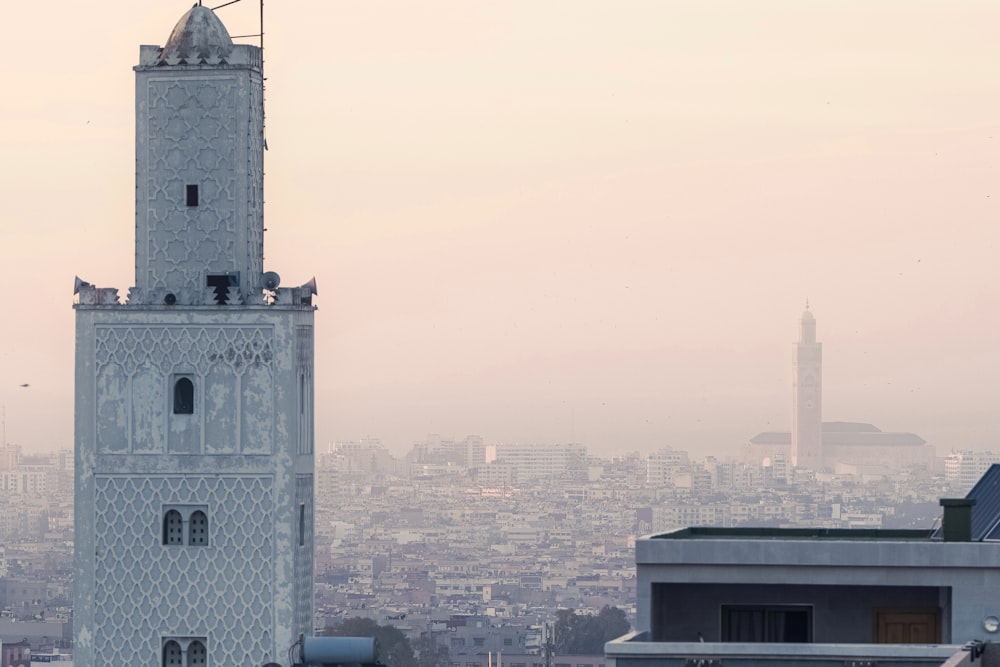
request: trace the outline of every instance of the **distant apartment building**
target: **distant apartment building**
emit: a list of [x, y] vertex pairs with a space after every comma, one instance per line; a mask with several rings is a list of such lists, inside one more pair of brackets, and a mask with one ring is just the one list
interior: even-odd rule
[[38, 465], [31, 466], [18, 466], [17, 470], [0, 473], [0, 488], [8, 493], [13, 494], [44, 496], [54, 490], [55, 472], [50, 466]]
[[0, 491], [8, 495], [23, 495], [46, 496], [72, 493], [72, 458], [67, 458], [68, 451], [61, 451], [54, 454], [26, 456], [18, 445], [8, 445], [0, 449]]
[[580, 444], [531, 444], [500, 443], [486, 447], [486, 462], [498, 461], [511, 465], [515, 469], [518, 482], [524, 482], [531, 480], [586, 480], [586, 448]]
[[49, 508], [48, 503], [44, 498], [38, 497], [26, 498], [16, 496], [14, 502], [8, 501], [0, 506], [0, 540], [11, 541], [26, 539], [39, 538], [45, 533], [49, 526]]
[[971, 488], [994, 463], [1000, 463], [1000, 453], [992, 451], [982, 451], [965, 450], [961, 451], [952, 451], [945, 459], [945, 478], [948, 482], [966, 488]]
[[716, 488], [725, 489], [756, 489], [762, 487], [764, 478], [762, 465], [736, 461], [726, 461], [724, 462], [715, 462], [708, 464], [710, 472], [713, 473], [713, 483]]
[[0, 472], [7, 471], [11, 471], [16, 469], [20, 462], [22, 449], [19, 445], [4, 443], [0, 443]]
[[710, 493], [712, 488], [712, 476], [709, 471], [702, 467], [692, 466], [687, 470], [679, 474], [674, 476], [674, 487], [680, 491], [692, 495], [702, 495]]
[[652, 519], [653, 532], [657, 532], [685, 526], [731, 526], [731, 515], [729, 506], [720, 504], [697, 504], [684, 506], [673, 504], [668, 504], [653, 508]]
[[510, 463], [502, 461], [493, 461], [489, 463], [481, 465], [476, 469], [476, 480], [480, 486], [497, 488], [512, 487], [518, 482], [516, 467]]
[[414, 463], [449, 464], [466, 468], [475, 468], [482, 465], [486, 462], [486, 447], [482, 437], [475, 435], [470, 435], [460, 441], [449, 438], [444, 438], [436, 434], [427, 435], [426, 441], [415, 443], [407, 459]]
[[396, 463], [388, 449], [380, 440], [372, 438], [366, 438], [359, 441], [337, 442], [331, 447], [327, 453], [320, 455], [319, 462], [324, 468], [332, 468], [343, 474], [354, 475], [377, 473], [390, 473], [395, 471]]
[[646, 483], [652, 486], [662, 487], [673, 485], [675, 476], [685, 470], [690, 464], [688, 452], [673, 449], [669, 447], [665, 447], [647, 456]]
[[[760, 501], [755, 503], [693, 503], [681, 505], [671, 503], [653, 508], [652, 519], [652, 530], [657, 532], [685, 526], [707, 526], [730, 527], [746, 525], [778, 525], [795, 523], [798, 519], [802, 509], [801, 505], [792, 502], [770, 501]], [[847, 525], [839, 518], [833, 525]], [[870, 518], [865, 524], [870, 524]]]

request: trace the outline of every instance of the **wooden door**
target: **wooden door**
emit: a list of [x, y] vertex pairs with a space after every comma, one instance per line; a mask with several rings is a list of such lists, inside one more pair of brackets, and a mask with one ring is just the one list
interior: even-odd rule
[[941, 643], [940, 618], [940, 609], [905, 610], [876, 610], [876, 618], [875, 639], [876, 643], [911, 644], [934, 644]]

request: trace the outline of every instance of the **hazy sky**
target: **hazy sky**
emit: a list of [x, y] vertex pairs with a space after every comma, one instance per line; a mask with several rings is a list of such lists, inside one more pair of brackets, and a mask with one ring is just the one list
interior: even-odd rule
[[[874, 422], [885, 430], [916, 431], [938, 448], [1000, 446], [998, 268], [1000, 193], [1000, 4], [993, 0], [823, 1], [441, 0], [287, 0], [266, 4], [267, 137], [265, 266], [290, 286], [317, 277], [317, 443], [376, 436], [399, 452], [428, 433], [482, 435], [489, 441], [582, 442], [599, 455], [668, 445], [700, 454], [732, 451], [758, 431], [790, 427], [791, 344], [807, 297], [824, 347], [824, 419]], [[58, 0], [5, 7], [0, 198], [0, 258], [6, 287], [0, 336], [0, 401], [6, 406], [7, 440], [35, 450], [73, 444], [73, 275], [126, 292], [134, 280], [134, 74], [139, 44], [162, 44], [190, 3], [138, 0], [109, 5]], [[257, 3], [247, 0], [218, 12], [233, 35], [257, 32]]]

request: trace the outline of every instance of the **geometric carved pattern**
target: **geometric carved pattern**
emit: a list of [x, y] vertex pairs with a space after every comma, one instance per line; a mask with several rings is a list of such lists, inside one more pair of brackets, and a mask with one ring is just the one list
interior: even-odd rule
[[[182, 636], [211, 637], [212, 664], [258, 665], [274, 659], [272, 651], [273, 598], [274, 500], [270, 476], [159, 477], [155, 476], [134, 477], [95, 475], [95, 552], [94, 608], [102, 611], [93, 639], [95, 665], [158, 665], [162, 638]], [[210, 546], [199, 547], [170, 547], [161, 545], [162, 509], [173, 503], [196, 503], [210, 508], [212, 521]]]
[[296, 326], [297, 365], [301, 368], [313, 369], [313, 364], [314, 347], [313, 338], [313, 326]]
[[133, 372], [141, 366], [151, 366], [165, 374], [173, 372], [179, 368], [197, 371], [206, 369], [213, 364], [226, 366], [238, 375], [252, 365], [270, 366], [273, 359], [272, 327], [234, 327], [158, 326], [130, 325], [125, 326], [98, 326], [95, 331], [96, 345], [96, 366], [98, 370], [105, 364], [114, 363]]
[[[95, 328], [95, 365], [97, 385], [96, 422], [97, 450], [102, 453], [167, 453], [190, 454], [269, 453], [273, 450], [274, 406], [274, 359], [273, 328], [266, 326], [100, 325]], [[194, 414], [179, 415], [171, 400], [178, 372], [194, 379]]]
[[314, 479], [312, 474], [296, 475], [296, 504], [305, 507], [303, 545], [296, 547], [295, 564], [295, 574], [298, 596], [295, 602], [295, 622], [300, 631], [311, 635], [313, 619], [312, 612], [313, 560], [312, 547], [313, 543], [313, 533]]
[[[263, 159], [264, 150], [263, 84], [256, 78], [250, 88], [249, 121], [245, 130], [247, 151], [246, 156], [248, 177], [247, 190], [245, 194], [246, 208], [246, 244], [245, 254], [249, 276], [260, 276], [263, 272], [263, 244], [264, 240], [263, 207], [263, 176], [264, 172]], [[246, 285], [251, 288], [257, 285]]]
[[[237, 192], [233, 169], [237, 164], [238, 129], [235, 115], [219, 111], [238, 108], [236, 76], [150, 81], [146, 89], [149, 113], [146, 141], [148, 159], [146, 173], [148, 242], [145, 286], [149, 288], [199, 285], [206, 267], [216, 271], [237, 270], [232, 261], [237, 257], [238, 221], [233, 204], [245, 199], [246, 193]], [[190, 207], [180, 198], [187, 184], [198, 184], [200, 191], [198, 206]]]
[[313, 359], [314, 355], [313, 330], [311, 326], [296, 326], [297, 373], [299, 380], [299, 414], [297, 454], [313, 454]]
[[[261, 90], [259, 79], [253, 74], [244, 73], [195, 77], [150, 78], [145, 85], [146, 109], [144, 133], [145, 150], [140, 157], [139, 170], [145, 201], [136, 202], [142, 213], [139, 232], [145, 247], [137, 249], [137, 257], [145, 257], [136, 280], [145, 289], [203, 287], [205, 272], [243, 271], [245, 281], [261, 274], [263, 243], [263, 164]], [[198, 185], [198, 205], [188, 206], [185, 194], [189, 185]], [[232, 112], [243, 109], [248, 115]]]

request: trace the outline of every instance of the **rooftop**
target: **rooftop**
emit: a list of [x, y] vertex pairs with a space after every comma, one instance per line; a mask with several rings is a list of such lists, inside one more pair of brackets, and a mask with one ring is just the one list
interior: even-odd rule
[[836, 540], [859, 541], [926, 541], [931, 537], [932, 531], [920, 529], [847, 529], [810, 528], [741, 527], [688, 527], [652, 536], [648, 539], [728, 539], [751, 540]]

